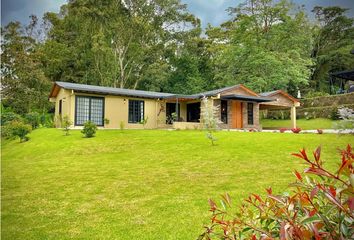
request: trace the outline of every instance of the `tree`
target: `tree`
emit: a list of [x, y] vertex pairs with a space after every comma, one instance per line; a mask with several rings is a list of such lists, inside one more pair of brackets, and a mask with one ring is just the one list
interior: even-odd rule
[[70, 2], [62, 7], [60, 15], [55, 15], [51, 13], [46, 14], [46, 22], [52, 27], [48, 33], [48, 39], [44, 47], [49, 54], [44, 58], [46, 65], [46, 72], [49, 78], [75, 82], [127, 88], [147, 87], [158, 85], [152, 82], [150, 75], [160, 66], [165, 67], [168, 63], [165, 55], [167, 50], [183, 39], [185, 35], [192, 31], [197, 21], [195, 17], [187, 12], [185, 5], [181, 4], [179, 0], [171, 0], [165, 1], [159, 0], [149, 1], [137, 0], [117, 1], [111, 0], [105, 1], [75, 0]]
[[211, 48], [222, 50], [216, 52], [215, 63], [215, 81], [221, 86], [243, 83], [256, 91], [262, 92], [277, 89], [283, 89], [293, 93], [300, 87], [307, 84], [310, 73], [312, 63], [310, 58], [311, 44], [312, 40], [310, 32], [311, 28], [303, 9], [296, 10], [287, 0], [280, 1], [264, 0], [252, 0], [247, 1], [235, 8], [228, 9], [233, 17], [230, 21], [224, 23], [218, 28], [209, 28], [207, 33], [213, 41]]
[[354, 18], [350, 18], [344, 15], [348, 10], [336, 6], [332, 7], [326, 7], [316, 6], [312, 11], [315, 15], [317, 22], [313, 29], [314, 35], [314, 44], [312, 54], [313, 59], [316, 63], [315, 68], [311, 77], [310, 86], [318, 91], [324, 91], [328, 92], [329, 88], [329, 73], [339, 71], [346, 70], [354, 68], [354, 60], [350, 52], [354, 45]]
[[16, 113], [27, 113], [33, 110], [44, 112], [46, 112], [51, 106], [47, 98], [50, 87], [50, 82], [45, 76], [42, 70], [42, 65], [40, 60], [41, 54], [38, 48], [39, 44], [33, 36], [35, 27], [37, 23], [37, 19], [32, 16], [32, 22], [26, 27], [21, 26], [19, 22], [11, 22], [1, 30], [2, 37], [1, 42], [1, 47], [3, 51], [1, 55], [1, 74], [3, 98], [4, 106], [12, 108]]

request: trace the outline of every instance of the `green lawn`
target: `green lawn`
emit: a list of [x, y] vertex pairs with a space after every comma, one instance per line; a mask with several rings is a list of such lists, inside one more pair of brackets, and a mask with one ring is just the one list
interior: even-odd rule
[[[310, 120], [302, 119], [298, 119], [297, 122], [297, 126], [305, 130], [327, 129], [333, 129], [335, 123], [338, 122], [333, 120], [321, 118], [316, 118], [318, 119], [308, 119]], [[280, 120], [266, 119], [262, 119], [261, 122], [263, 128], [280, 128], [282, 127], [287, 128], [291, 128], [291, 120]]]
[[82, 138], [80, 131], [72, 131], [72, 135], [65, 137], [60, 129], [40, 129], [33, 131], [30, 142], [20, 143], [18, 141], [4, 142], [2, 146], [2, 188], [1, 231], [3, 239], [181, 239], [195, 239], [203, 230], [203, 225], [209, 222], [207, 198], [219, 199], [220, 194], [228, 191], [237, 204], [251, 192], [258, 192], [271, 185], [276, 192], [288, 191], [287, 183], [293, 180], [292, 170], [304, 168], [299, 160], [289, 155], [305, 146], [310, 150], [322, 144], [324, 158], [329, 167], [333, 168], [338, 163], [337, 148], [354, 142], [353, 136], [341, 136], [329, 134], [295, 134], [232, 132], [217, 132], [217, 146], [211, 146], [202, 131], [126, 130], [122, 132], [117, 130], [100, 130], [95, 138], [89, 139]]

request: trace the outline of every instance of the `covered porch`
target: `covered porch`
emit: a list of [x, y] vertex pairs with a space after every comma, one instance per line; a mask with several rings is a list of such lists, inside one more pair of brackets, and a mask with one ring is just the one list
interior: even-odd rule
[[262, 93], [259, 95], [270, 97], [274, 99], [274, 101], [269, 102], [260, 104], [260, 111], [277, 110], [283, 110], [290, 109], [291, 128], [297, 128], [296, 113], [296, 107], [300, 107], [300, 101], [286, 93], [281, 90], [277, 90], [272, 92]]

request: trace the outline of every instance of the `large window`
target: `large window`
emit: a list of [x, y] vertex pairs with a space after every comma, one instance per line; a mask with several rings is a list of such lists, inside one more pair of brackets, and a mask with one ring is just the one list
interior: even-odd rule
[[247, 105], [247, 109], [248, 123], [249, 125], [253, 125], [254, 124], [253, 109], [253, 103], [248, 103]]
[[138, 100], [129, 100], [129, 111], [128, 122], [131, 123], [140, 123], [144, 118], [144, 101]]
[[103, 126], [104, 120], [104, 98], [100, 97], [80, 96], [76, 96], [75, 121], [75, 125], [79, 126], [90, 120], [99, 126]]
[[221, 100], [221, 121], [226, 124], [228, 123], [228, 118], [227, 114], [228, 116], [227, 101], [225, 100]]

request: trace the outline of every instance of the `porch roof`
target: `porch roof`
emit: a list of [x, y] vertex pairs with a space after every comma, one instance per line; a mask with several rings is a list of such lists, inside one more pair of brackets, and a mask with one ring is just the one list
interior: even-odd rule
[[255, 102], [271, 102], [276, 100], [272, 98], [263, 97], [249, 96], [234, 94], [229, 94], [231, 95], [227, 95], [221, 96], [222, 101], [223, 100], [241, 100]]

